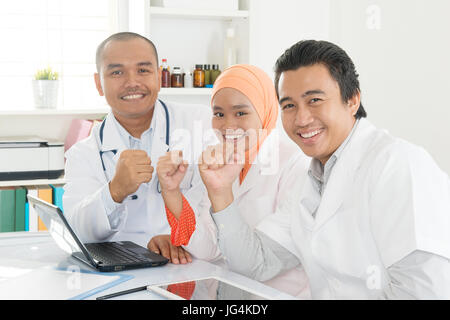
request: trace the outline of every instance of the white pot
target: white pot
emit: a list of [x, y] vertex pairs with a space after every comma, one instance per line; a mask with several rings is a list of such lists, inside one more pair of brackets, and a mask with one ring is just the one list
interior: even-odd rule
[[57, 108], [59, 80], [33, 80], [33, 89], [35, 105], [36, 108], [47, 108], [53, 109]]

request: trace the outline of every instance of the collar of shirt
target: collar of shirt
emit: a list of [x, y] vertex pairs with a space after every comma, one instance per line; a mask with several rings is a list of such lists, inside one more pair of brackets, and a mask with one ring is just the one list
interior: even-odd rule
[[143, 150], [147, 152], [150, 156], [151, 150], [155, 121], [155, 116], [152, 120], [149, 128], [143, 132], [140, 139], [133, 137], [113, 116], [113, 120], [121, 138], [125, 145], [128, 149]]
[[324, 189], [327, 183], [332, 170], [339, 157], [346, 146], [349, 142], [359, 122], [359, 118], [355, 123], [351, 131], [347, 137], [344, 141], [328, 160], [324, 167], [318, 159], [312, 158], [308, 173], [310, 177], [316, 190], [322, 195]]

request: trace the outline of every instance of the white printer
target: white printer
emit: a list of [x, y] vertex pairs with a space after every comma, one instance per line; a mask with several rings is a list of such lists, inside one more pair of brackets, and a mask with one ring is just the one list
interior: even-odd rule
[[55, 179], [64, 174], [64, 142], [54, 141], [37, 137], [0, 137], [0, 181], [11, 180], [51, 179]]

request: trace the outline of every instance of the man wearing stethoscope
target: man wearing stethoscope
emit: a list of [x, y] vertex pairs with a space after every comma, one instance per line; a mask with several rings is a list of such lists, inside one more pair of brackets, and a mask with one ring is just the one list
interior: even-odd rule
[[[178, 105], [158, 99], [161, 77], [156, 49], [151, 41], [139, 35], [131, 33], [119, 33], [107, 38], [97, 49], [95, 82], [99, 94], [105, 97], [112, 110], [102, 123], [94, 128], [90, 137], [72, 146], [66, 154], [65, 176], [67, 181], [63, 198], [65, 214], [69, 221], [83, 241], [131, 240], [145, 247], [147, 243], [154, 235], [170, 233], [159, 183], [155, 169], [159, 158], [171, 150], [190, 148], [189, 144], [179, 144], [172, 135], [173, 131], [182, 129], [186, 132], [192, 132], [200, 127], [206, 130], [210, 127], [210, 108], [198, 105]], [[189, 165], [183, 179], [180, 190], [191, 205], [200, 206], [205, 198], [205, 190], [195, 165]]]

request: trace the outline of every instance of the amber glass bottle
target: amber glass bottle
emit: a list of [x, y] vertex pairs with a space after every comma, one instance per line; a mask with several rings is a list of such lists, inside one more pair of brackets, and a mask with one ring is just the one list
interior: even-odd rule
[[194, 72], [194, 87], [204, 87], [205, 85], [205, 72], [200, 64], [197, 64], [195, 69]]
[[181, 68], [179, 67], [174, 67], [173, 70], [171, 77], [171, 87], [183, 87], [183, 75], [181, 72]]

